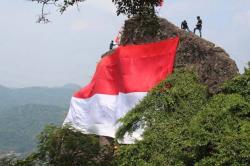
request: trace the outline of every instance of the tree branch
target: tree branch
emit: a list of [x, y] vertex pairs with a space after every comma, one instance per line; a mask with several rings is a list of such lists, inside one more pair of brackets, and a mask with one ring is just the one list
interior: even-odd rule
[[79, 3], [84, 1], [86, 0], [29, 0], [29, 1], [35, 2], [42, 5], [41, 9], [41, 13], [38, 18], [37, 23], [47, 23], [51, 21], [46, 17], [50, 14], [48, 13], [46, 13], [45, 10], [46, 6], [52, 5], [53, 6], [57, 7], [59, 10], [61, 14], [66, 11], [66, 9], [70, 6], [76, 5], [78, 10], [79, 10]]

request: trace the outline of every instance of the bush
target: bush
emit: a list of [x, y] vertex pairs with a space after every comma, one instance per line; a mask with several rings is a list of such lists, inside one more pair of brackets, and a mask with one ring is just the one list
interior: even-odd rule
[[248, 64], [248, 68], [245, 68], [245, 70], [244, 74], [240, 75], [239, 75], [232, 80], [228, 81], [223, 87], [223, 92], [227, 94], [236, 93], [241, 94], [249, 103], [250, 101], [250, 61]]
[[[118, 137], [122, 137], [127, 131], [132, 132], [135, 125], [139, 122], [145, 125], [145, 131], [143, 135], [144, 140], [136, 142], [134, 145], [122, 145], [118, 151], [116, 161], [118, 165], [203, 165], [250, 165], [250, 104], [248, 98], [249, 93], [241, 91], [249, 88], [249, 84], [244, 82], [250, 78], [247, 68], [245, 73], [228, 82], [224, 87], [224, 94], [218, 94], [208, 99], [206, 89], [198, 83], [196, 76], [192, 73], [180, 70], [176, 72], [152, 91], [152, 92], [124, 118], [122, 119], [123, 125], [117, 134]], [[236, 90], [230, 86], [237, 86]], [[242, 80], [243, 82], [237, 80]]]
[[202, 107], [208, 100], [207, 89], [198, 83], [198, 80], [195, 74], [181, 70], [182, 71], [177, 71], [165, 81], [164, 81], [151, 92], [148, 95], [141, 103], [137, 106], [123, 119], [122, 118], [123, 125], [120, 129], [117, 134], [118, 137], [122, 137], [126, 131], [132, 131], [135, 124], [143, 121], [146, 127], [143, 137], [144, 139], [133, 145], [123, 146], [118, 150], [118, 159], [117, 161], [118, 165], [135, 165], [141, 163], [138, 165], [161, 165], [164, 163], [167, 165], [173, 165], [180, 164], [182, 160], [178, 160], [176, 157], [180, 155], [181, 151], [179, 145], [180, 141], [188, 137], [184, 128], [186, 128], [190, 122], [191, 118], [200, 111]]
[[47, 165], [52, 166], [74, 166], [97, 165], [107, 165], [105, 164], [111, 165], [113, 155], [113, 151], [111, 147], [104, 146], [100, 146], [98, 137], [93, 135], [85, 135], [78, 131], [74, 131], [68, 127], [60, 128], [53, 126], [47, 126], [38, 138], [39, 138], [38, 150], [27, 157], [23, 160], [17, 161], [16, 165], [19, 166]]
[[10, 154], [12, 155], [8, 155], [3, 157], [0, 156], [0, 166], [14, 166], [16, 162], [17, 159], [15, 155], [14, 154]]
[[188, 150], [185, 155], [200, 165], [250, 165], [250, 121], [249, 122], [250, 104], [243, 97], [237, 94], [227, 95], [220, 94], [213, 97], [209, 103], [205, 106], [203, 110], [193, 117], [190, 123], [188, 131], [190, 139], [181, 141], [185, 149], [189, 149]]

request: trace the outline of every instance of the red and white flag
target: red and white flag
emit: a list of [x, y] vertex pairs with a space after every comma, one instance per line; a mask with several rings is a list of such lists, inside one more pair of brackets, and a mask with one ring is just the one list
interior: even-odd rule
[[[112, 53], [108, 56], [106, 56], [101, 60], [97, 66], [96, 71], [91, 82], [75, 94], [72, 98], [70, 108], [67, 116], [63, 124], [68, 124], [74, 128], [86, 134], [94, 134], [102, 136], [114, 137], [117, 130], [121, 124], [117, 121], [126, 115], [137, 103], [143, 99], [151, 89], [167, 77], [173, 70], [175, 56], [179, 38], [177, 37], [154, 43], [137, 45], [120, 46]], [[133, 143], [134, 139], [140, 138], [137, 132], [124, 138], [123, 143], [128, 144]]]

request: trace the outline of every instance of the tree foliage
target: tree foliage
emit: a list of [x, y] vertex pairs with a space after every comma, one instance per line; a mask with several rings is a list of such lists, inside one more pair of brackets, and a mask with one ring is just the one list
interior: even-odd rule
[[245, 70], [244, 74], [240, 75], [239, 75], [232, 80], [228, 81], [223, 87], [223, 92], [227, 94], [236, 93], [241, 94], [249, 103], [250, 101], [250, 61], [248, 64], [248, 68], [245, 68]]
[[118, 165], [133, 165], [137, 163], [141, 165], [162, 165], [162, 163], [166, 163], [166, 165], [178, 165], [174, 160], [177, 160], [176, 155], [179, 155], [180, 149], [174, 146], [178, 145], [180, 140], [187, 137], [187, 136], [183, 129], [187, 127], [190, 120], [200, 109], [207, 101], [207, 92], [206, 88], [198, 83], [197, 78], [193, 73], [182, 71], [176, 71], [175, 73], [157, 87], [137, 106], [123, 119], [122, 118], [123, 125], [120, 129], [117, 134], [119, 138], [123, 136], [126, 131], [133, 131], [133, 125], [139, 122], [144, 122], [146, 128], [143, 137], [143, 141], [140, 141], [133, 145], [123, 146], [119, 149], [118, 156]]
[[16, 163], [17, 158], [15, 154], [11, 154], [3, 157], [0, 156], [0, 166], [14, 166]]
[[59, 10], [61, 14], [66, 11], [67, 8], [71, 6], [77, 5], [77, 7], [79, 3], [84, 1], [86, 0], [31, 0], [29, 1], [35, 2], [39, 4], [41, 4], [42, 8], [41, 6], [41, 14], [38, 19], [37, 22], [40, 23], [48, 23], [50, 21], [47, 17], [47, 16], [49, 13], [48, 14], [45, 10], [45, 6], [46, 7], [50, 5], [56, 6]]
[[[248, 100], [249, 93], [242, 90], [249, 89], [249, 68], [246, 72], [225, 84], [224, 89], [224, 93], [215, 95], [208, 98], [205, 88], [200, 85], [194, 75], [188, 72], [182, 71], [178, 71], [157, 87], [137, 106], [128, 114], [122, 119], [123, 125], [118, 132], [116, 136], [122, 137], [126, 131], [133, 132], [134, 125], [143, 122], [146, 126], [142, 141], [138, 141], [135, 145], [121, 146], [116, 159], [118, 165], [203, 165], [250, 165], [250, 104]], [[166, 85], [173, 87], [166, 90]]]
[[[123, 14], [129, 16], [127, 17], [134, 16], [141, 26], [139, 28], [143, 31], [143, 35], [147, 35], [154, 36], [158, 33], [160, 26], [158, 19], [156, 15], [155, 7], [159, 6], [161, 2], [161, 0], [112, 0], [117, 9], [116, 14], [117, 12], [117, 15]], [[57, 7], [61, 13], [65, 12], [70, 6], [74, 6], [74, 5], [78, 6], [78, 4], [85, 1], [86, 0], [30, 0], [32, 1], [42, 5], [41, 15], [39, 17], [37, 21], [39, 23], [47, 23], [50, 21], [47, 17], [48, 13], [45, 12], [45, 7], [49, 5], [52, 5]]]
[[17, 166], [32, 166], [36, 165], [55, 166], [74, 166], [97, 165], [106, 165], [106, 164], [110, 165], [112, 161], [113, 153], [113, 148], [106, 146], [100, 146], [98, 137], [93, 135], [85, 135], [78, 131], [74, 131], [68, 127], [60, 128], [53, 126], [47, 126], [42, 133], [38, 136], [39, 143], [36, 151], [28, 156], [22, 160], [17, 160], [14, 165]]
[[[160, 5], [160, 0], [112, 0], [112, 1], [117, 8], [117, 12], [116, 10], [117, 15], [123, 14], [129, 16], [155, 16], [155, 7]], [[29, 1], [36, 2], [42, 5], [41, 14], [39, 17], [37, 22], [49, 23], [49, 19], [47, 17], [48, 13], [45, 12], [45, 7], [49, 5], [52, 5], [57, 7], [61, 13], [65, 12], [70, 6], [79, 5], [79, 3], [86, 1], [84, 0], [31, 0]]]
[[112, 0], [112, 2], [116, 5], [117, 9], [117, 15], [124, 14], [128, 16], [135, 15], [154, 15], [155, 13], [155, 7], [160, 5], [160, 0]]

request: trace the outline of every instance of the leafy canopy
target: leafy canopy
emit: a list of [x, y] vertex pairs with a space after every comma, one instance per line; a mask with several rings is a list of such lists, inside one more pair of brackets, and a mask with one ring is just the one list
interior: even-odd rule
[[250, 61], [248, 64], [248, 68], [245, 68], [245, 70], [244, 74], [240, 75], [239, 75], [232, 80], [227, 82], [223, 87], [223, 92], [227, 94], [236, 93], [241, 94], [249, 103], [250, 101]]
[[74, 131], [68, 127], [61, 128], [54, 126], [47, 126], [42, 133], [38, 136], [39, 144], [38, 142], [37, 150], [22, 160], [16, 160], [13, 165], [18, 166], [33, 166], [37, 165], [54, 166], [79, 166], [92, 165], [90, 166], [97, 165], [99, 166], [104, 165], [110, 165], [112, 161], [112, 157], [113, 148], [106, 146], [100, 146], [98, 137], [93, 135], [85, 135], [80, 132]]
[[[185, 71], [177, 71], [165, 81], [157, 87], [138, 105], [128, 114], [122, 119], [123, 125], [118, 131], [117, 136], [121, 138], [126, 131], [130, 132], [134, 130], [134, 126], [139, 122], [146, 126], [142, 141], [139, 141], [133, 145], [121, 146], [116, 159], [117, 165], [208, 165], [250, 165], [250, 114], [249, 89], [250, 85], [249, 81], [250, 77], [248, 68], [245, 73], [228, 82], [224, 86], [224, 92], [213, 96], [209, 98], [204, 87], [198, 83], [197, 78], [192, 73]], [[172, 85], [170, 89], [166, 88]]]
[[[150, 16], [148, 15], [154, 16], [155, 14], [155, 7], [160, 5], [160, 0], [112, 0], [117, 9], [116, 14], [117, 12], [117, 15], [123, 14], [129, 16], [137, 16], [135, 15], [144, 16]], [[31, 0], [29, 1], [36, 2], [42, 5], [42, 9], [41, 14], [38, 19], [38, 22], [42, 22], [45, 23], [49, 22], [48, 18], [46, 16], [49, 14], [45, 12], [45, 7], [49, 5], [52, 5], [58, 7], [61, 14], [62, 13], [65, 12], [68, 7], [76, 5], [77, 7], [79, 4], [80, 3], [86, 1], [84, 0]]]

